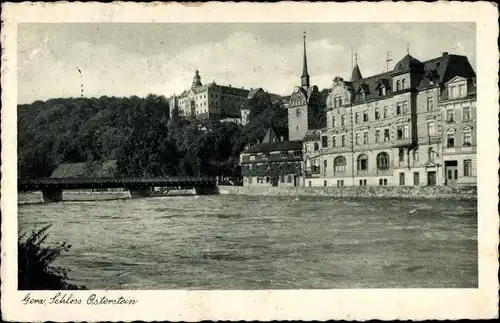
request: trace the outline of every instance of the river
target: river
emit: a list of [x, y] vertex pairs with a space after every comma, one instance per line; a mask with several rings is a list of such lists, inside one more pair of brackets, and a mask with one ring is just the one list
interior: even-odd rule
[[70, 269], [69, 276], [74, 283], [82, 284], [91, 289], [278, 289], [353, 288], [407, 288], [478, 287], [477, 223], [477, 202], [385, 199], [344, 200], [329, 198], [260, 197], [259, 196], [213, 196], [170, 197], [91, 202], [67, 202], [19, 206], [19, 230], [24, 233], [51, 223], [47, 242], [66, 241], [73, 246], [57, 260], [57, 264]]

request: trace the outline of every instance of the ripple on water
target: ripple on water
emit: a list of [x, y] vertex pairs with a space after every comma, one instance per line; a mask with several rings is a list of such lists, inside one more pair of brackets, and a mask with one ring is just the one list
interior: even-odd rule
[[41, 205], [27, 205], [19, 208], [19, 230], [28, 232], [49, 223], [55, 223], [49, 231], [49, 242], [66, 241], [74, 246], [71, 251], [62, 255], [58, 262], [71, 269], [70, 279], [78, 283], [85, 283], [90, 289], [121, 288], [171, 288], [213, 289], [218, 288], [242, 289], [277, 288], [306, 288], [407, 287], [473, 287], [477, 285], [477, 211], [475, 202], [437, 201], [374, 200], [310, 199], [303, 196], [298, 202], [286, 197], [201, 196], [160, 199], [144, 199], [113, 201], [60, 203]]

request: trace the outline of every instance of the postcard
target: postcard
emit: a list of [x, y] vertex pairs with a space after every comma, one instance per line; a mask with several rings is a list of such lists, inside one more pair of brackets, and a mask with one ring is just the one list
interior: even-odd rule
[[308, 320], [481, 319], [498, 317], [498, 49], [498, 12], [489, 3], [318, 3], [296, 2], [262, 3], [2, 3], [2, 108], [1, 112], [2, 316], [6, 321], [95, 321]]

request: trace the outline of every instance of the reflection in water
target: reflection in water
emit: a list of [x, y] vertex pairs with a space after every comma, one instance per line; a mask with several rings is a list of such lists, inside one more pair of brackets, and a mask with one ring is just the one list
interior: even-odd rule
[[477, 287], [477, 207], [475, 202], [387, 200], [343, 200], [324, 198], [303, 198], [296, 200], [285, 197], [201, 196], [197, 197], [173, 197], [94, 202], [69, 202], [19, 206], [19, 228], [25, 232], [53, 222], [48, 241], [66, 241], [74, 246], [58, 260], [59, 264], [70, 269], [69, 276], [74, 282], [95, 289], [236, 289], [434, 287]]

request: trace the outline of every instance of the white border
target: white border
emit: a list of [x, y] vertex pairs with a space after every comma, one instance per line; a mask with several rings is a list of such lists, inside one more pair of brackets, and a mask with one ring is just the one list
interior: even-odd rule
[[[498, 279], [498, 233], [499, 221], [497, 212], [498, 196], [498, 133], [497, 129], [498, 97], [497, 81], [498, 65], [498, 40], [497, 7], [488, 3], [350, 3], [346, 4], [328, 3], [288, 3], [266, 4], [233, 3], [177, 4], [144, 4], [115, 2], [111, 4], [89, 3], [56, 3], [2, 4], [2, 46], [5, 51], [2, 56], [2, 181], [1, 185], [2, 233], [2, 312], [5, 320], [28, 321], [69, 321], [167, 320], [174, 321], [225, 320], [318, 320], [337, 319], [354, 320], [377, 319], [432, 319], [487, 318], [498, 317]], [[17, 38], [16, 24], [23, 22], [429, 22], [433, 21], [475, 21], [477, 27], [478, 123], [478, 183], [479, 289], [404, 289], [244, 291], [89, 291], [72, 293], [82, 296], [94, 293], [99, 295], [133, 297], [139, 301], [135, 306], [94, 306], [80, 305], [50, 306], [36, 305], [24, 306], [20, 302], [25, 293], [16, 291], [17, 282], [16, 247], [17, 234], [16, 171], [17, 166], [16, 135], [17, 72], [16, 68]], [[31, 292], [33, 296], [55, 294], [47, 292]]]

